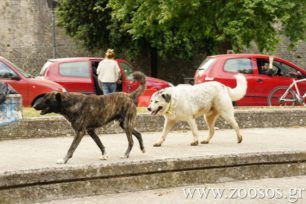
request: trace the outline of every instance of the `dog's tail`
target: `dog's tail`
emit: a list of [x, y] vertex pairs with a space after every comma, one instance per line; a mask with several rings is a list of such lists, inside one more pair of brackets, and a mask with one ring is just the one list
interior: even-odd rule
[[236, 80], [236, 84], [237, 84], [235, 88], [228, 88], [228, 92], [232, 101], [236, 101], [241, 99], [245, 96], [247, 88], [247, 81], [244, 75], [240, 74], [236, 74], [235, 76]]
[[135, 91], [130, 94], [130, 95], [136, 104], [137, 104], [138, 96], [143, 93], [146, 87], [146, 77], [142, 72], [138, 71], [137, 71], [133, 73], [133, 76], [136, 81], [139, 81], [140, 85], [139, 86]]

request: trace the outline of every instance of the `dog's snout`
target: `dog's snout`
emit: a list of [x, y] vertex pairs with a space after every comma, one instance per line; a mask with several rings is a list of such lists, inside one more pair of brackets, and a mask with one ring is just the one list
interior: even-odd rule
[[151, 108], [149, 107], [146, 109], [149, 111], [151, 111]]
[[43, 99], [41, 96], [40, 98], [36, 99], [32, 107], [37, 110], [39, 107], [39, 105]]

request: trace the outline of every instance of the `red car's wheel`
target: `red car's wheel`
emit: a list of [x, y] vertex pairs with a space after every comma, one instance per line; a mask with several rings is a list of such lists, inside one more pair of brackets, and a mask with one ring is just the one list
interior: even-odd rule
[[[292, 106], [296, 105], [297, 101], [296, 96], [295, 98], [295, 93], [291, 90], [283, 97], [283, 96], [287, 90], [288, 87], [278, 87], [274, 89], [270, 92], [270, 93], [268, 97], [268, 105], [271, 106]], [[281, 98], [282, 96], [283, 98]]]

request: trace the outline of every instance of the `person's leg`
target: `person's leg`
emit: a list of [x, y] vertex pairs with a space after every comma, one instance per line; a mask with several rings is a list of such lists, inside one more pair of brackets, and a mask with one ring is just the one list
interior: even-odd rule
[[110, 93], [109, 88], [109, 83], [102, 83], [101, 82], [102, 86], [103, 95], [106, 95]]
[[109, 83], [109, 92], [111, 93], [116, 92], [117, 87], [117, 83]]

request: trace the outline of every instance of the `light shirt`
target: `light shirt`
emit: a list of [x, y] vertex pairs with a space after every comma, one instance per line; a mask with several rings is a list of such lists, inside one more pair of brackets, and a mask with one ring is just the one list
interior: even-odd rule
[[106, 83], [113, 83], [118, 81], [120, 74], [120, 69], [118, 63], [114, 59], [110, 59], [104, 58], [99, 64], [97, 70], [98, 77], [99, 81]]

